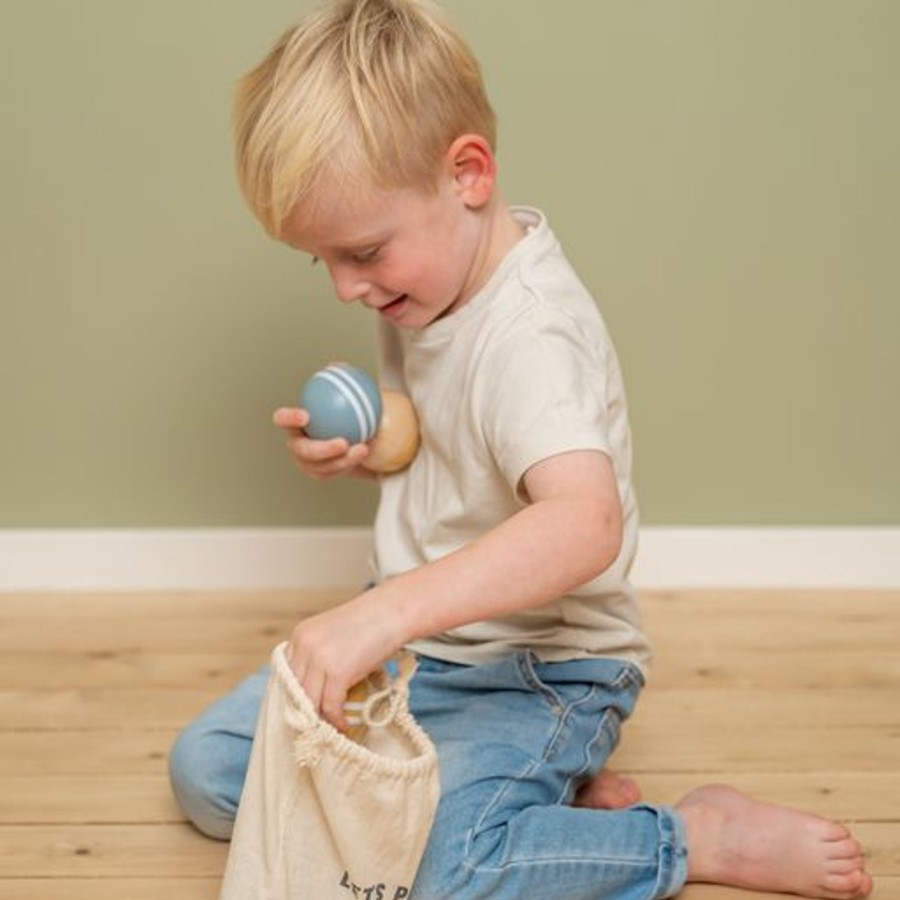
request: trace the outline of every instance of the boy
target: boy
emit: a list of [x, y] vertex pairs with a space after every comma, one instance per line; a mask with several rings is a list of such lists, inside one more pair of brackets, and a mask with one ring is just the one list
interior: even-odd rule
[[[628, 802], [629, 784], [600, 773], [637, 698], [650, 654], [627, 577], [638, 535], [625, 396], [616, 356], [594, 303], [566, 261], [541, 213], [506, 206], [496, 186], [494, 119], [473, 54], [433, 9], [415, 0], [346, 0], [327, 8], [284, 36], [261, 65], [244, 79], [236, 102], [237, 161], [243, 194], [270, 234], [326, 265], [340, 301], [358, 301], [378, 314], [382, 382], [411, 395], [420, 417], [423, 445], [407, 471], [383, 477], [375, 531], [376, 585], [349, 602], [297, 624], [290, 641], [290, 666], [322, 716], [341, 728], [346, 690], [404, 645], [419, 653], [419, 666], [410, 686], [410, 708], [439, 748], [442, 800], [414, 891], [419, 898], [653, 898], [674, 896], [689, 879], [836, 899], [865, 896], [872, 889], [859, 845], [842, 826], [800, 812], [759, 803], [725, 786], [700, 787], [671, 808]], [[186, 812], [205, 832], [227, 838], [240, 792], [265, 675], [264, 669], [208, 711], [182, 735], [172, 753], [173, 786]], [[307, 439], [305, 410], [281, 409], [274, 415], [301, 470], [316, 478], [361, 474], [368, 447]]]

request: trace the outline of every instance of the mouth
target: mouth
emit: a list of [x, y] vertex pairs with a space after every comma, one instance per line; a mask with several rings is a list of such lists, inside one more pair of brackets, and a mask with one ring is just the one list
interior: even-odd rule
[[389, 318], [394, 318], [399, 315], [402, 311], [408, 298], [408, 294], [403, 294], [394, 300], [386, 304], [378, 309], [379, 314]]

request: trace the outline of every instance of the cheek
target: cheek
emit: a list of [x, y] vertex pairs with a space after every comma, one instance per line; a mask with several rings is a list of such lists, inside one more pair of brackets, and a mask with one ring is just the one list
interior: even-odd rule
[[452, 300], [460, 290], [461, 274], [449, 261], [449, 256], [432, 257], [430, 264], [419, 267], [418, 276], [415, 283], [420, 293], [424, 294], [426, 299], [439, 301]]
[[383, 274], [393, 288], [414, 294], [431, 293], [446, 282], [447, 274], [446, 257], [442, 254], [427, 254], [418, 248], [413, 248], [395, 265], [393, 265]]
[[422, 300], [441, 301], [452, 300], [457, 296], [466, 277], [466, 236], [448, 227], [428, 229], [423, 227], [420, 233], [430, 235], [429, 239], [412, 240], [397, 248], [396, 253], [386, 263], [383, 275], [386, 284], [394, 289], [420, 296]]
[[436, 292], [455, 296], [465, 275], [466, 245], [459, 234], [444, 230], [441, 241], [422, 246], [414, 264], [418, 278]]

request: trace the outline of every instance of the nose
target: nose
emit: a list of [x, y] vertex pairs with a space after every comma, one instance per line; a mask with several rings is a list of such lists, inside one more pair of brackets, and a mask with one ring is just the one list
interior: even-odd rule
[[340, 263], [335, 263], [329, 267], [329, 273], [334, 286], [337, 297], [342, 302], [347, 303], [363, 299], [369, 290], [369, 284], [358, 273], [354, 266]]

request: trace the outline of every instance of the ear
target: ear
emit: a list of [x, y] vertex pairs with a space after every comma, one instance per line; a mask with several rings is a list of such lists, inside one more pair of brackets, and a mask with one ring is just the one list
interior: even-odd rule
[[479, 208], [485, 205], [490, 198], [496, 181], [497, 173], [496, 162], [489, 143], [483, 136], [476, 134], [464, 134], [453, 141], [446, 155], [446, 163], [457, 194], [471, 208]]

